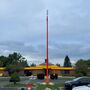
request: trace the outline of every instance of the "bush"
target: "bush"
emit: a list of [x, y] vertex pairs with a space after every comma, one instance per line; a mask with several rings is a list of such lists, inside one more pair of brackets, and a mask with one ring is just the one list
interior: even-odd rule
[[84, 75], [81, 73], [79, 73], [74, 76], [76, 77], [82, 77]]
[[87, 65], [86, 61], [81, 59], [82, 60], [78, 60], [75, 65], [76, 71], [75, 69], [76, 76], [87, 76], [88, 69], [88, 65]]
[[37, 79], [39, 79], [43, 80], [45, 75], [43, 74], [38, 74], [37, 77]]
[[9, 75], [11, 75], [16, 72], [19, 73], [22, 69], [23, 71], [23, 67], [16, 65], [10, 65], [6, 67], [6, 71], [7, 70]]
[[25, 75], [27, 76], [31, 76], [32, 74], [32, 72], [30, 71], [24, 71]]
[[50, 76], [50, 79], [54, 79], [54, 75], [52, 73]]
[[55, 79], [58, 79], [58, 75], [56, 73], [55, 75]]
[[78, 77], [87, 76], [87, 73], [82, 70], [78, 70], [76, 69], [75, 73], [75, 77]]
[[56, 74], [51, 74], [50, 77], [50, 79], [58, 79], [58, 75]]
[[10, 80], [10, 82], [13, 82], [15, 84], [17, 84], [15, 83], [20, 81], [20, 77], [19, 76], [16, 72], [12, 74]]

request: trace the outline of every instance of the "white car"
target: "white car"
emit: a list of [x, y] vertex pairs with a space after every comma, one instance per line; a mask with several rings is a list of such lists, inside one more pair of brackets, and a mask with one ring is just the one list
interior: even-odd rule
[[75, 87], [71, 90], [90, 90], [90, 85], [88, 86], [81, 86]]

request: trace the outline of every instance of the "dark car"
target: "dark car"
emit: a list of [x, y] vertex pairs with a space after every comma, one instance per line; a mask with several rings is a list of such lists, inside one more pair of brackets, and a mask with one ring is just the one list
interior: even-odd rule
[[68, 90], [73, 90], [71, 89], [77, 86], [87, 85], [90, 84], [90, 77], [78, 77], [80, 78], [76, 78], [70, 81], [66, 81], [65, 84], [65, 89]]

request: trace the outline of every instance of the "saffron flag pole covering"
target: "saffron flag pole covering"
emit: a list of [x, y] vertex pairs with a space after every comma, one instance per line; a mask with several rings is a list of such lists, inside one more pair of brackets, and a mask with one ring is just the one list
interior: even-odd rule
[[46, 21], [46, 83], [48, 84], [49, 83], [48, 72], [48, 11], [47, 9]]

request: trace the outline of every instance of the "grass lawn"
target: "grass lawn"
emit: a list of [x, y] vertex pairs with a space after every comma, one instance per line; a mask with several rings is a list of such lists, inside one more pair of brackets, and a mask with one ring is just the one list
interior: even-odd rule
[[[45, 90], [46, 86], [47, 87], [53, 90], [60, 90], [59, 87], [62, 86], [60, 87], [64, 86], [62, 85], [58, 83], [59, 84], [51, 85], [44, 85], [38, 84], [34, 87], [36, 87], [36, 90]], [[27, 85], [23, 84], [17, 83], [19, 84], [13, 85], [15, 84], [10, 84], [3, 87], [10, 88], [14, 88], [17, 87], [15, 88], [19, 87], [17, 88], [21, 87], [25, 87]]]
[[10, 88], [17, 87], [25, 87], [27, 85], [25, 84], [17, 83], [16, 85], [12, 84], [5, 85], [4, 87]]
[[58, 88], [63, 86], [63, 84], [61, 84], [57, 83], [59, 84], [49, 85], [43, 85], [37, 84], [37, 85], [36, 89], [39, 90], [45, 90], [46, 87], [47, 89], [47, 87], [53, 90], [61, 90]]
[[60, 78], [57, 80], [56, 79], [57, 82], [53, 85], [45, 85], [37, 84], [36, 89], [39, 90], [45, 90], [46, 86], [47, 87], [53, 90], [60, 90], [60, 87], [64, 87], [64, 82], [68, 80], [72, 80], [73, 78], [62, 77]]

